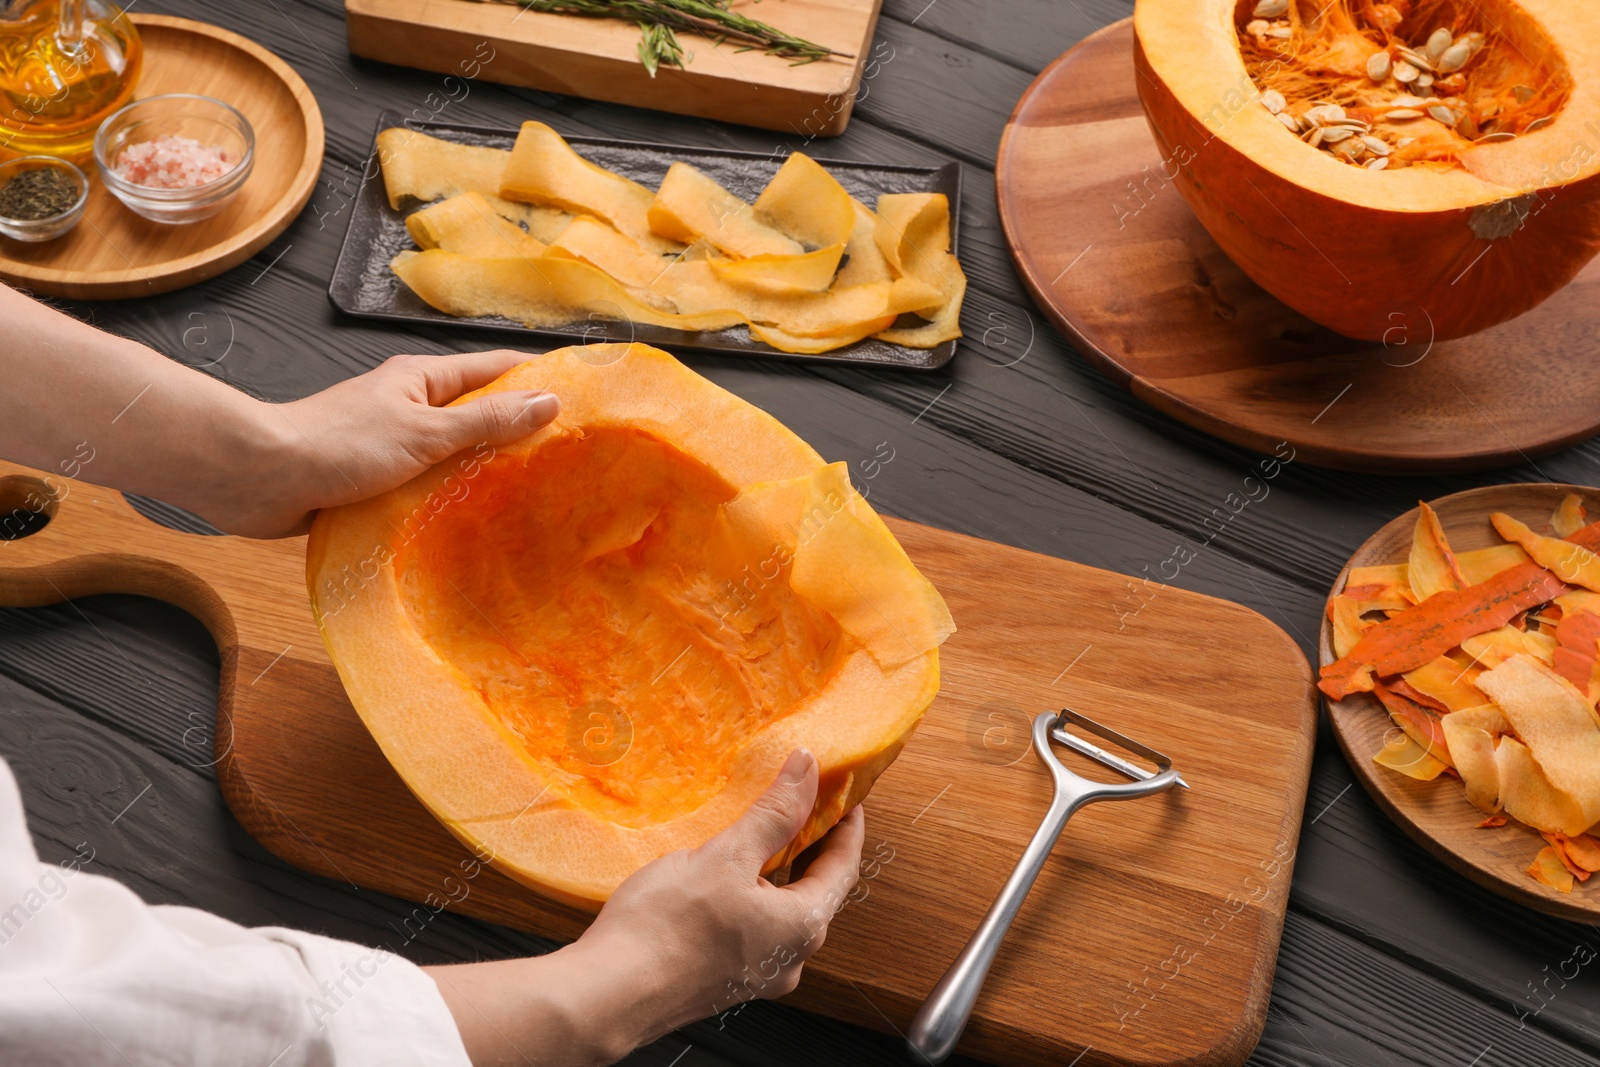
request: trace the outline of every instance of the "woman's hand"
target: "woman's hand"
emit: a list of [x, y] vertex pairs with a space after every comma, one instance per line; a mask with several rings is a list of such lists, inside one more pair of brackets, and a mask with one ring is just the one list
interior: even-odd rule
[[301, 400], [281, 405], [263, 404], [256, 416], [277, 436], [288, 466], [265, 479], [264, 472], [243, 472], [233, 488], [194, 510], [224, 531], [259, 537], [273, 537], [304, 533], [317, 509], [364, 499], [399, 485], [451, 455], [485, 442], [496, 447], [521, 439], [556, 418], [560, 405], [554, 394], [520, 391], [495, 393], [456, 407], [444, 407], [459, 396], [482, 387], [533, 356], [513, 351], [501, 350], [442, 356], [395, 355], [370, 372], [339, 383]]
[[566, 1065], [608, 1063], [674, 1029], [751, 999], [779, 997], [795, 988], [805, 961], [822, 946], [831, 920], [856, 883], [864, 830], [861, 808], [853, 809], [823, 840], [802, 877], [780, 888], [760, 877], [760, 867], [798, 834], [814, 804], [818, 778], [816, 759], [802, 749], [791, 756], [773, 785], [737, 823], [699, 848], [672, 853], [647, 865], [621, 884], [584, 936], [564, 949], [533, 959], [429, 968], [453, 1014], [475, 1065], [527, 1061]]
[[732, 826], [699, 848], [673, 853], [645, 866], [622, 884], [579, 943], [635, 960], [638, 973], [656, 973], [668, 978], [655, 993], [656, 1036], [749, 1000], [782, 996], [796, 988], [805, 961], [823, 945], [829, 923], [856, 883], [864, 832], [862, 810], [854, 808], [826, 838], [803, 877], [780, 888], [760, 876], [761, 866], [790, 842], [805, 823], [815, 800], [818, 783], [817, 763], [808, 751], [798, 750], [790, 756], [773, 786]]
[[441, 356], [396, 356], [372, 371], [290, 404], [265, 403], [129, 339], [103, 333], [0, 283], [0, 319], [6, 330], [0, 359], [0, 455], [53, 476], [70, 477], [157, 498], [193, 511], [226, 532], [269, 538], [304, 532], [314, 511], [387, 491], [458, 451], [484, 443], [499, 446], [526, 436], [554, 418], [560, 405], [554, 397], [520, 393], [495, 394], [449, 410], [442, 406], [533, 357], [508, 350]]

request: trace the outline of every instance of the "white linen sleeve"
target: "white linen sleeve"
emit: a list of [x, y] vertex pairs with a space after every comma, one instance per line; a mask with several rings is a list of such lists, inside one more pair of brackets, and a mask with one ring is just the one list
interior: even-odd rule
[[243, 1067], [470, 1067], [456, 1025], [433, 980], [413, 964], [386, 951], [283, 928], [249, 929], [198, 909], [147, 905], [126, 886], [90, 871], [93, 849], [80, 845], [77, 858], [59, 866], [39, 862], [26, 826], [20, 796], [9, 767], [0, 759], [0, 1064], [126, 1067], [162, 1064], [237, 1064]]

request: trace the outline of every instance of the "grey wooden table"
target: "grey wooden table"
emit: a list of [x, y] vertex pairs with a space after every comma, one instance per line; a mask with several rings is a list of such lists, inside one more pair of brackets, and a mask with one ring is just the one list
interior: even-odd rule
[[[887, 0], [875, 52], [880, 59], [846, 135], [808, 148], [822, 158], [966, 166], [962, 255], [970, 280], [961, 350], [947, 373], [931, 376], [692, 357], [696, 369], [776, 415], [831, 459], [870, 460], [884, 441], [895, 451], [873, 482], [873, 504], [896, 515], [1134, 575], [1165, 560], [1241, 482], [1255, 457], [1158, 416], [1091, 370], [1033, 309], [1014, 275], [996, 218], [992, 166], [1003, 123], [1017, 97], [1045, 64], [1089, 33], [1131, 12], [1128, 0]], [[191, 740], [213, 722], [218, 658], [206, 632], [189, 616], [147, 600], [105, 596], [45, 609], [0, 611], [0, 751], [20, 778], [40, 853], [56, 861], [90, 838], [96, 871], [122, 879], [150, 901], [200, 906], [246, 924], [287, 924], [374, 944], [395, 941], [404, 903], [297, 872], [267, 853], [233, 822]], [[1319, 742], [1268, 1023], [1253, 1064], [1555, 1065], [1600, 1063], [1600, 969], [1567, 963], [1596, 931], [1515, 908], [1453, 874], [1396, 830], [1368, 799], [1325, 730]], [[384, 329], [344, 319], [330, 308], [325, 292], [377, 111], [422, 106], [439, 76], [354, 60], [345, 51], [341, 6], [333, 0], [275, 0], [251, 5], [149, 0], [136, 8], [201, 18], [243, 33], [281, 54], [315, 89], [328, 123], [325, 177], [303, 217], [252, 261], [204, 285], [158, 298], [66, 307], [266, 399], [288, 401], [370, 368], [392, 353], [467, 350], [499, 343], [468, 331]], [[1427, 479], [1359, 477], [1292, 465], [1184, 569], [1175, 584], [1245, 603], [1275, 620], [1311, 655], [1323, 594], [1344, 560], [1370, 532], [1418, 499], [1501, 480], [1600, 482], [1597, 445], [1485, 475]], [[904, 1063], [898, 1041], [772, 1004], [756, 1004], [723, 1025], [700, 1023], [635, 1054], [638, 1065]], [[506, 126], [537, 116], [564, 132], [771, 152], [774, 134], [477, 83], [441, 119]], [[460, 960], [541, 951], [544, 942], [490, 925], [445, 914], [404, 950], [420, 961]], [[185, 517], [148, 503], [146, 511], [181, 526]]]

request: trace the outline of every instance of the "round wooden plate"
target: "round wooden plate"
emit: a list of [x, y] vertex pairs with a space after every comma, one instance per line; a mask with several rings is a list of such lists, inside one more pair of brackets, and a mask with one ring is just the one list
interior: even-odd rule
[[[1023, 94], [1007, 125], [997, 157], [997, 196], [1001, 220], [1019, 272], [1043, 312], [1102, 371], [1162, 412], [1219, 437], [1267, 453], [1286, 440], [1305, 460], [1325, 466], [1377, 473], [1477, 470], [1510, 463], [1574, 443], [1600, 430], [1600, 259], [1591, 264], [1569, 286], [1523, 317], [1468, 338], [1432, 343], [1432, 325], [1420, 309], [1397, 308], [1386, 344], [1352, 341], [1317, 326], [1256, 286], [1217, 247], [1184, 202], [1148, 128], [1136, 92], [1131, 20], [1122, 20], [1083, 42], [1050, 65]], [[1359, 284], [1360, 263], [1338, 265]]]
[[70, 234], [57, 240], [33, 245], [0, 238], [0, 278], [44, 294], [93, 299], [125, 298], [163, 293], [208, 279], [250, 258], [283, 231], [306, 204], [318, 180], [324, 151], [324, 128], [320, 109], [305, 82], [279, 57], [242, 36], [208, 24], [176, 17], [134, 14], [146, 51], [138, 98], [173, 92], [192, 92], [216, 97], [237, 107], [252, 124], [257, 142], [254, 169], [237, 199], [216, 217], [189, 225], [163, 225], [143, 219], [122, 205], [99, 181], [92, 159], [86, 166], [92, 184], [83, 219]]
[[[1589, 885], [1579, 882], [1568, 895], [1535, 881], [1524, 872], [1545, 843], [1537, 831], [1513, 820], [1499, 829], [1476, 829], [1485, 816], [1467, 800], [1461, 782], [1445, 775], [1431, 782], [1417, 781], [1372, 762], [1394, 728], [1386, 710], [1373, 694], [1356, 693], [1339, 702], [1324, 700], [1337, 739], [1358, 780], [1397, 824], [1435, 856], [1481, 885], [1505, 897], [1553, 916], [1592, 923], [1600, 916], [1600, 879]], [[1490, 513], [1503, 510], [1541, 532], [1549, 532], [1549, 520], [1558, 503], [1567, 493], [1579, 493], [1591, 509], [1600, 506], [1600, 489], [1564, 484], [1536, 483], [1500, 485], [1469, 490], [1432, 501], [1453, 549], [1462, 551], [1504, 543], [1489, 523]], [[1385, 525], [1355, 553], [1335, 581], [1330, 596], [1342, 591], [1351, 568], [1406, 561], [1418, 512], [1414, 508]], [[1325, 611], [1319, 639], [1320, 662], [1324, 666], [1334, 661], [1330, 624]]]

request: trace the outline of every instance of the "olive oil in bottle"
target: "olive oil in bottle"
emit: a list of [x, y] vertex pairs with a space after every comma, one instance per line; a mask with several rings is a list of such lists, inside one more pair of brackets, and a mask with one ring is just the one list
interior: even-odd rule
[[131, 100], [142, 64], [142, 48], [136, 28], [119, 7], [107, 0], [0, 0], [0, 159], [30, 154], [46, 154], [84, 163], [91, 154], [94, 135], [100, 123]]

